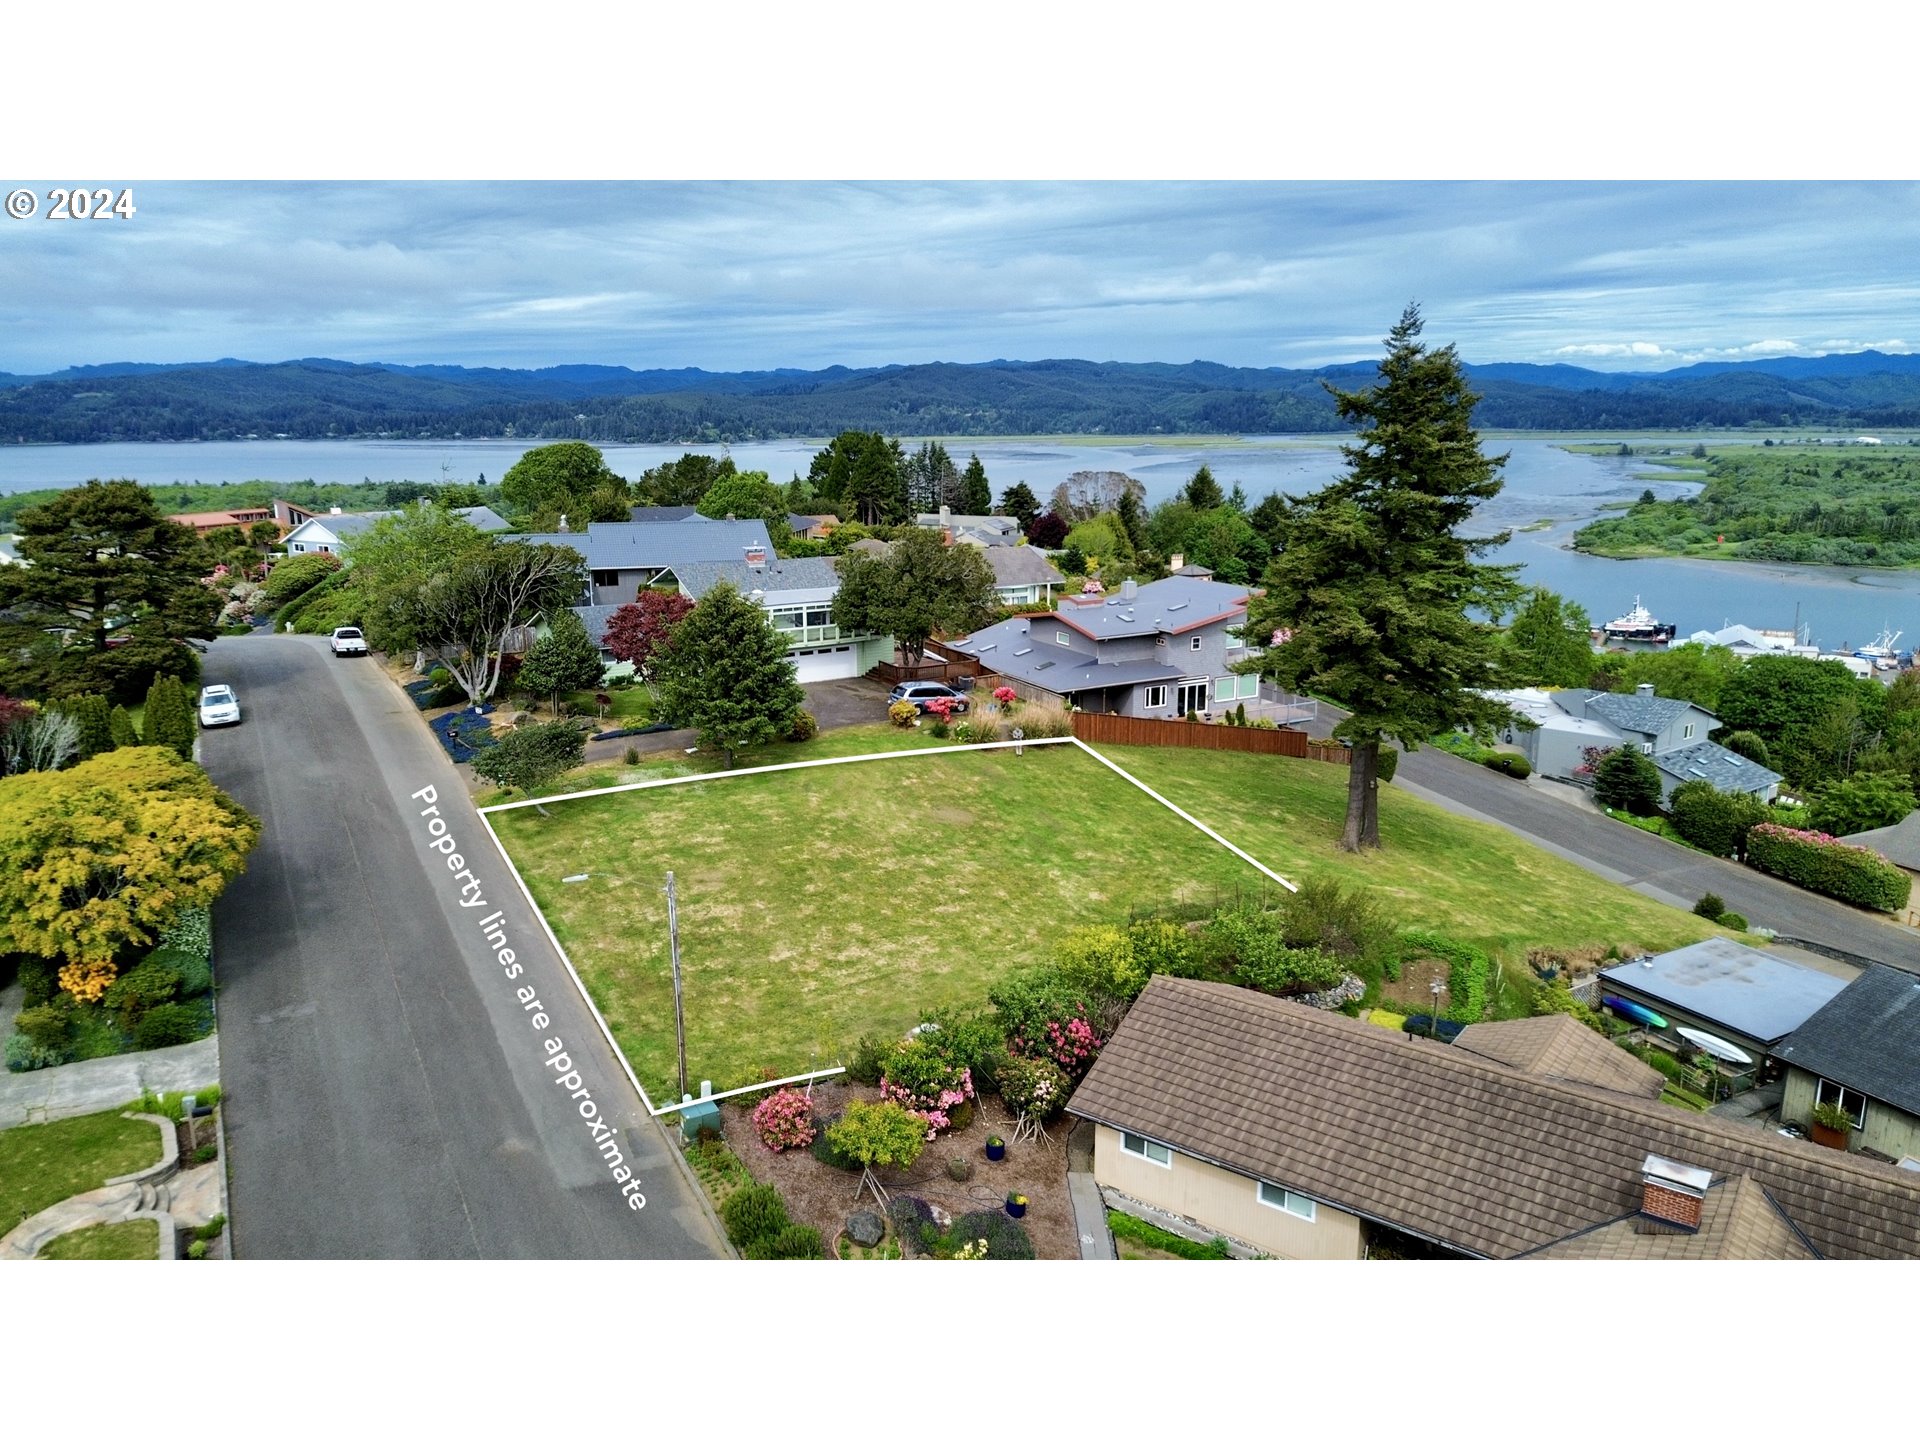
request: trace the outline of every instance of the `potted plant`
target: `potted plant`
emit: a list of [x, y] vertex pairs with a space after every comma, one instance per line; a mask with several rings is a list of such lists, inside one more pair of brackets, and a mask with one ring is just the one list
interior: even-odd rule
[[1823, 1104], [1815, 1107], [1812, 1113], [1813, 1128], [1812, 1137], [1815, 1143], [1831, 1148], [1844, 1150], [1849, 1148], [1850, 1132], [1853, 1125], [1852, 1117], [1837, 1104]]
[[1023, 1194], [1018, 1192], [1009, 1192], [1005, 1201], [1005, 1211], [1011, 1217], [1017, 1219], [1022, 1217], [1026, 1214], [1028, 1203], [1027, 1197]]
[[1006, 1154], [1006, 1147], [1003, 1138], [996, 1134], [991, 1134], [986, 1139], [985, 1152], [989, 1161], [997, 1162], [1004, 1161]]

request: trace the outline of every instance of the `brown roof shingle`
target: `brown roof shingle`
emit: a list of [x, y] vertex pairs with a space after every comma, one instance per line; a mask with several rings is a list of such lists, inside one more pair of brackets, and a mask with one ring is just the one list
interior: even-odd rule
[[1743, 1175], [1711, 1187], [1702, 1201], [1701, 1229], [1695, 1234], [1662, 1229], [1640, 1234], [1632, 1218], [1625, 1218], [1556, 1243], [1521, 1258], [1531, 1259], [1688, 1260], [1721, 1259], [1808, 1259], [1817, 1258], [1757, 1182]]
[[1658, 1096], [1666, 1084], [1661, 1074], [1569, 1015], [1557, 1014], [1476, 1024], [1466, 1027], [1453, 1042], [1456, 1049], [1468, 1051], [1524, 1073], [1551, 1076], [1630, 1094]]
[[1231, 986], [1156, 976], [1072, 1097], [1071, 1113], [1161, 1141], [1187, 1153], [1475, 1255], [1512, 1257], [1635, 1213], [1640, 1203], [1642, 1162], [1650, 1152], [1707, 1169], [1717, 1177], [1750, 1176], [1822, 1254], [1832, 1258], [1920, 1257], [1920, 1178], [1856, 1157], [1586, 1083], [1518, 1071], [1494, 1060]]

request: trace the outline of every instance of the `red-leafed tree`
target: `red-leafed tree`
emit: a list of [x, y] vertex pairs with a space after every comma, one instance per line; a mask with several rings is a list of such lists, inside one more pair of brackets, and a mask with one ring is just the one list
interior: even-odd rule
[[1050, 511], [1034, 515], [1027, 524], [1026, 533], [1029, 542], [1038, 547], [1056, 550], [1065, 544], [1068, 527], [1063, 519]]
[[620, 606], [607, 623], [604, 644], [617, 661], [632, 662], [637, 674], [645, 675], [658, 648], [670, 630], [693, 609], [693, 603], [680, 593], [648, 590], [640, 593], [636, 602]]

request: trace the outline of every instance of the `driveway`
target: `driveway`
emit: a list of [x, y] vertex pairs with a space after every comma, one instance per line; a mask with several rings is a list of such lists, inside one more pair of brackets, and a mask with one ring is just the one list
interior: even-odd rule
[[[697, 1258], [723, 1250], [657, 1122], [650, 1120], [467, 800], [466, 786], [407, 701], [372, 662], [332, 659], [319, 638], [271, 635], [219, 639], [206, 660], [206, 681], [233, 683], [246, 709], [246, 723], [203, 736], [203, 761], [216, 780], [264, 822], [261, 845], [215, 909], [222, 1076], [232, 1187], [234, 1252], [238, 1257]], [[639, 1186], [624, 1196], [583, 1117], [586, 1106], [555, 1082], [542, 1042], [558, 1038]], [[486, 907], [462, 908], [462, 884], [433, 850], [417, 792], [429, 786]], [[478, 922], [497, 910], [524, 974], [509, 982]], [[518, 991], [530, 987], [551, 1024], [537, 1031]]]
[[887, 717], [887, 686], [876, 679], [860, 678], [819, 681], [804, 685], [806, 709], [813, 715], [821, 730], [884, 722]]
[[[1603, 877], [1685, 910], [1710, 890], [1753, 925], [1775, 929], [1782, 939], [1858, 961], [1873, 961], [1920, 973], [1920, 932], [1809, 892], [1730, 861], [1714, 858], [1612, 819], [1587, 804], [1569, 804], [1564, 796], [1545, 793], [1546, 787], [1561, 788], [1551, 781], [1518, 782], [1438, 749], [1427, 747], [1401, 756], [1393, 784], [1463, 814], [1492, 821]], [[1310, 733], [1324, 737], [1344, 714], [1322, 701], [1319, 720], [1307, 727]]]

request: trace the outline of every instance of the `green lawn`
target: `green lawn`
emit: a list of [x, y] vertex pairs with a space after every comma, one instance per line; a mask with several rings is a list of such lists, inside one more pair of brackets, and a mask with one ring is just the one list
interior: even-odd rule
[[[833, 767], [573, 801], [544, 816], [529, 808], [493, 816], [507, 847], [656, 1104], [673, 1095], [674, 1045], [664, 894], [665, 872], [677, 873], [690, 1078], [730, 1088], [764, 1065], [788, 1073], [840, 1063], [862, 1032], [907, 1029], [928, 1006], [979, 1003], [994, 977], [1047, 954], [1056, 939], [1075, 926], [1127, 917], [1129, 909], [1257, 889], [1257, 873], [1084, 754], [1056, 746]], [[834, 731], [853, 754], [877, 738]], [[584, 871], [593, 879], [564, 885], [560, 877]]]
[[[784, 1074], [839, 1063], [862, 1032], [904, 1029], [930, 1006], [978, 1003], [995, 977], [1045, 955], [1067, 929], [1157, 908], [1205, 908], [1261, 892], [1259, 874], [1089, 758], [1064, 746], [1013, 754], [1001, 751], [803, 771], [573, 801], [548, 813], [521, 809], [494, 816], [502, 838], [656, 1104], [673, 1093], [672, 1005], [662, 888], [667, 870], [677, 872], [691, 1078], [727, 1088], [754, 1078], [762, 1065]], [[1347, 777], [1343, 767], [1222, 752], [1111, 747], [1111, 758], [1284, 876], [1339, 875], [1385, 893], [1402, 924], [1481, 944], [1521, 980], [1529, 948], [1675, 947], [1719, 932], [1708, 922], [1602, 881], [1506, 832], [1382, 787], [1383, 852], [1357, 857], [1337, 850]], [[765, 757], [923, 745], [916, 733], [845, 731]], [[563, 885], [560, 877], [585, 871], [591, 880]]]
[[[563, 694], [562, 700], [579, 705], [588, 715], [597, 717], [599, 713], [595, 700], [596, 694], [607, 694], [611, 703], [606, 714], [607, 721], [617, 721], [626, 726], [638, 726], [652, 723], [654, 708], [652, 692], [644, 686], [636, 685], [624, 689], [584, 690]], [[541, 707], [545, 708], [545, 700], [542, 696]]]
[[43, 1247], [35, 1258], [46, 1260], [148, 1260], [158, 1259], [159, 1227], [154, 1220], [134, 1220], [113, 1224], [96, 1225], [59, 1236]]
[[1229, 752], [1104, 746], [1108, 757], [1289, 878], [1331, 874], [1362, 883], [1391, 899], [1403, 928], [1428, 930], [1479, 945], [1513, 969], [1531, 947], [1635, 946], [1659, 952], [1724, 932], [1704, 920], [1606, 882], [1491, 823], [1462, 818], [1385, 784], [1380, 788], [1381, 851], [1357, 856], [1336, 848], [1344, 817], [1346, 768], [1317, 761], [1269, 760]]
[[158, 1162], [163, 1148], [159, 1129], [147, 1121], [123, 1119], [117, 1110], [48, 1123], [0, 1130], [0, 1226], [9, 1229], [25, 1218], [64, 1199], [99, 1187], [107, 1178], [136, 1171]]

